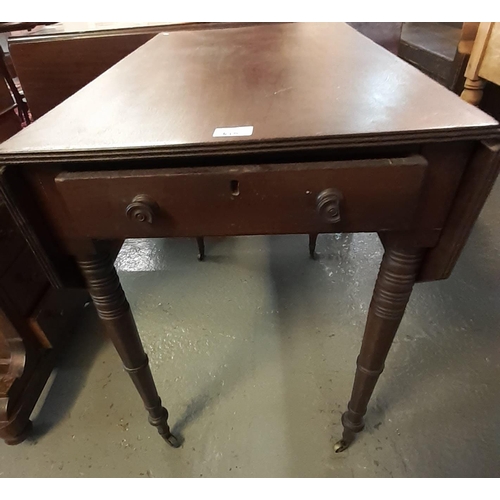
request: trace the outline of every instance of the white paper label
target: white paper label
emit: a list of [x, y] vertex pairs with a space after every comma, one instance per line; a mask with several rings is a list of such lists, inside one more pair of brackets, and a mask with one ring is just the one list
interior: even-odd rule
[[214, 130], [213, 137], [221, 137], [244, 136], [251, 136], [253, 133], [253, 126], [240, 126], [242, 127], [237, 127], [217, 128]]

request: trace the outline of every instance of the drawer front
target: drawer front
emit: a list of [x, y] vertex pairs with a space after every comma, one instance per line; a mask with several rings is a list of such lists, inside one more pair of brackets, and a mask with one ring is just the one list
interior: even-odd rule
[[214, 167], [62, 173], [56, 177], [57, 188], [62, 196], [72, 221], [72, 237], [110, 238], [274, 234], [400, 230], [410, 229], [415, 219], [415, 213], [427, 166], [425, 159], [420, 156], [404, 158], [254, 166]]

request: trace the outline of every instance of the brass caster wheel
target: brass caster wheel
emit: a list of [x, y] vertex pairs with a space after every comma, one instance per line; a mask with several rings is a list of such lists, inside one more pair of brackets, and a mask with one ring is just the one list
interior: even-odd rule
[[340, 453], [346, 450], [350, 445], [348, 442], [342, 439], [341, 439], [334, 445], [334, 449], [335, 453]]
[[167, 443], [172, 447], [174, 448], [178, 448], [181, 446], [181, 442], [172, 434], [168, 435], [170, 436], [164, 438]]

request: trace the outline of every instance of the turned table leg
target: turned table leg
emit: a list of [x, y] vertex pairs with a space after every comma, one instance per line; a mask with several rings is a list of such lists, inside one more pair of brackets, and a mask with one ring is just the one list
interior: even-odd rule
[[316, 245], [318, 234], [316, 233], [310, 233], [309, 236], [309, 252], [311, 259], [315, 259], [315, 253]]
[[486, 84], [486, 81], [480, 78], [475, 79], [471, 79], [467, 78], [464, 85], [464, 89], [461, 94], [461, 98], [470, 104], [477, 106], [480, 102], [483, 96], [483, 91]]
[[344, 451], [354, 440], [355, 434], [363, 430], [364, 426], [364, 416], [367, 410], [367, 406], [379, 377], [384, 368], [384, 363], [402, 318], [412, 290], [422, 259], [424, 250], [419, 248], [387, 248], [383, 257], [369, 310], [360, 353], [357, 360], [357, 367], [350, 401], [347, 410], [342, 416], [342, 422], [344, 429], [342, 438], [335, 446], [335, 452]]
[[77, 260], [86, 281], [87, 287], [99, 315], [105, 326], [107, 334], [113, 343], [124, 365], [125, 369], [131, 378], [143, 401], [146, 409], [149, 413], [149, 423], [156, 427], [160, 435], [173, 447], [179, 447], [180, 443], [170, 431], [168, 423], [168, 412], [162, 405], [150, 369], [147, 356], [143, 348], [134, 319], [110, 256], [107, 252], [101, 252], [94, 255], [88, 255]]
[[198, 259], [199, 261], [203, 261], [205, 258], [205, 247], [204, 238], [202, 237], [197, 237], [196, 240], [197, 240], [198, 250]]

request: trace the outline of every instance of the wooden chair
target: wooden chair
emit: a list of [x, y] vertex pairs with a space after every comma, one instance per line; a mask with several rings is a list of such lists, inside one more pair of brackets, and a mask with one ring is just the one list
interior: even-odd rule
[[470, 47], [465, 47], [470, 49], [470, 58], [465, 73], [466, 78], [463, 90], [461, 94], [461, 98], [473, 105], [479, 105], [483, 96], [483, 91], [487, 82], [491, 82], [500, 86], [500, 23], [496, 22], [483, 22], [479, 24], [477, 35]]
[[21, 122], [15, 110], [16, 106], [7, 83], [0, 77], [0, 143], [12, 136], [20, 130], [21, 130]]
[[18, 110], [19, 117], [25, 125], [31, 123], [28, 107], [27, 103], [24, 98], [19, 91], [8, 69], [6, 64], [5, 55], [0, 48], [0, 76], [5, 82], [8, 87], [10, 92], [15, 100], [16, 106]]

